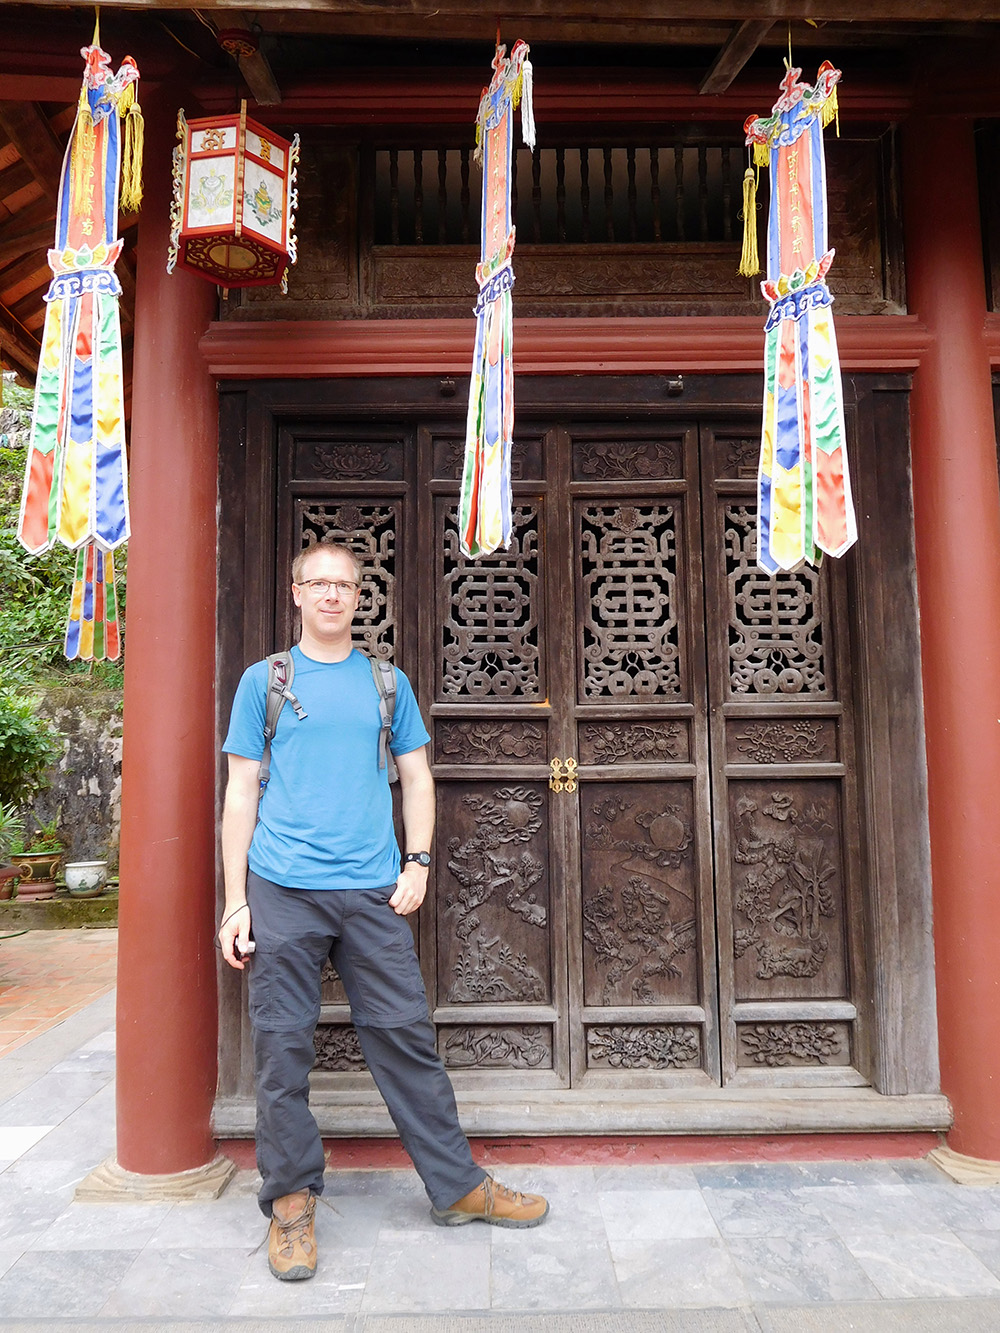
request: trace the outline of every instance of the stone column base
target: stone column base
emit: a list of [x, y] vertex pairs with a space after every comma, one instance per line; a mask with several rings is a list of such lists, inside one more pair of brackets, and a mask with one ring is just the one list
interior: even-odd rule
[[87, 1176], [76, 1189], [74, 1199], [81, 1202], [140, 1202], [210, 1200], [218, 1198], [236, 1173], [236, 1164], [227, 1157], [219, 1155], [206, 1165], [186, 1171], [168, 1174], [142, 1174], [130, 1172], [120, 1167], [114, 1157], [110, 1157]]
[[981, 1159], [963, 1155], [944, 1145], [931, 1151], [927, 1158], [941, 1169], [959, 1184], [978, 1186], [994, 1186], [1000, 1184], [1000, 1161]]

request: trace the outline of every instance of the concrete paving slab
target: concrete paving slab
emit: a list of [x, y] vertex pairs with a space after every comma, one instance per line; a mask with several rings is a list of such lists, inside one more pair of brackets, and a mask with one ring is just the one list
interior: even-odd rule
[[755, 1307], [761, 1333], [995, 1333], [1000, 1326], [1000, 1300], [967, 1300], [956, 1302], [918, 1300], [903, 1302], [878, 1301], [831, 1307], [794, 1306], [781, 1308]]

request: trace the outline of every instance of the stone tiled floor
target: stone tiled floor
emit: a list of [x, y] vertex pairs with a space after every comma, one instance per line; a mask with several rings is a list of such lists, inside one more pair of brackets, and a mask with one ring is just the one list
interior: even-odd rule
[[219, 1201], [182, 1204], [85, 1204], [73, 1202], [74, 1186], [114, 1148], [113, 995], [106, 994], [0, 1058], [0, 1321], [22, 1321], [25, 1329], [68, 1318], [121, 1327], [156, 1318], [214, 1321], [329, 1319], [333, 1328], [398, 1317], [424, 1328], [424, 1318], [479, 1312], [528, 1328], [545, 1311], [604, 1312], [609, 1321], [644, 1311], [715, 1311], [712, 1328], [771, 1329], [793, 1311], [856, 1310], [833, 1328], [877, 1328], [880, 1307], [894, 1330], [899, 1310], [922, 1310], [929, 1299], [948, 1314], [945, 1323], [912, 1324], [912, 1328], [962, 1327], [949, 1319], [963, 1301], [976, 1321], [969, 1328], [1000, 1328], [1000, 1189], [961, 1188], [923, 1161], [509, 1168], [499, 1174], [513, 1185], [542, 1189], [551, 1197], [552, 1215], [542, 1228], [524, 1232], [474, 1226], [444, 1230], [433, 1226], [419, 1180], [407, 1170], [331, 1172], [317, 1224], [322, 1260], [315, 1280], [283, 1285], [269, 1276], [253, 1172], [242, 1172]]
[[33, 931], [0, 941], [0, 1057], [51, 1028], [113, 988], [115, 984], [117, 929]]

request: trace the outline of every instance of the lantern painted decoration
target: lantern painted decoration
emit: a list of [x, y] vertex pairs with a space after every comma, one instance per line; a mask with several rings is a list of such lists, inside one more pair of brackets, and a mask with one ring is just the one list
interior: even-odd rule
[[[103, 590], [114, 586], [113, 552], [129, 538], [123, 369], [118, 300], [122, 290], [114, 269], [124, 244], [118, 236], [118, 203], [134, 212], [141, 199], [142, 120], [134, 94], [139, 70], [129, 56], [114, 75], [96, 29], [93, 44], [80, 51], [86, 65], [75, 119], [63, 161], [56, 216], [55, 244], [47, 256], [53, 276], [45, 298], [46, 308], [27, 461], [18, 526], [19, 542], [34, 555], [60, 544], [78, 551], [78, 595], [74, 592], [65, 644], [66, 657], [101, 658], [118, 655], [117, 615], [113, 593], [109, 601]], [[102, 584], [102, 594], [87, 600], [82, 591], [88, 572]], [[78, 633], [80, 623], [89, 617], [90, 631]]]
[[280, 284], [287, 291], [287, 267], [297, 259], [294, 213], [298, 201], [295, 186], [299, 146], [298, 134], [289, 142], [246, 116], [245, 101], [239, 113], [187, 121], [182, 108], [178, 113], [177, 136], [179, 142], [173, 153], [173, 197], [167, 271], [173, 273], [176, 264], [226, 288]]
[[[823, 552], [839, 557], [857, 541], [857, 531], [849, 477], [841, 375], [832, 312], [833, 297], [826, 281], [836, 251], [828, 249], [826, 184], [823, 128], [837, 116], [837, 84], [842, 74], [828, 62], [821, 64], [814, 87], [800, 82], [801, 69], [789, 67], [781, 83], [781, 95], [768, 117], [750, 117], [745, 124], [746, 141], [752, 148], [756, 166], [770, 166], [771, 188], [767, 244], [767, 276], [760, 288], [771, 309], [765, 327], [765, 374], [762, 443], [758, 475], [758, 565], [769, 574], [821, 562]], [[745, 224], [753, 228], [753, 188], [745, 188]], [[748, 245], [743, 258], [752, 257], [741, 273], [757, 271]]]
[[505, 46], [498, 44], [493, 62], [494, 75], [489, 86], [483, 90], [477, 121], [477, 159], [483, 166], [481, 258], [476, 270], [479, 295], [475, 310], [477, 323], [468, 409], [465, 452], [459, 514], [459, 533], [462, 552], [467, 556], [485, 555], [509, 544], [512, 526], [511, 457], [514, 410], [513, 391], [512, 324], [513, 250], [516, 236], [511, 213], [511, 173], [514, 111], [520, 101], [522, 137], [528, 148], [534, 148], [535, 134], [532, 105], [532, 71], [526, 42], [516, 41], [508, 59]]

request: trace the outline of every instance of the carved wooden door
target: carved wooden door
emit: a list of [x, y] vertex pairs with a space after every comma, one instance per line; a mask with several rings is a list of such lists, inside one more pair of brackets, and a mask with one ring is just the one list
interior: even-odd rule
[[[538, 412], [520, 415], [514, 462], [514, 536], [510, 549], [470, 563], [459, 554], [456, 520], [464, 428], [455, 416], [388, 424], [344, 422], [301, 428], [282, 455], [289, 460], [279, 550], [325, 535], [353, 542], [365, 556], [367, 572], [357, 636], [366, 650], [393, 657], [410, 673], [430, 731], [439, 802], [432, 894], [420, 915], [419, 946], [442, 1056], [460, 1091], [588, 1090], [697, 1088], [729, 1083], [862, 1083], [866, 1057], [858, 1017], [864, 974], [844, 595], [838, 572], [806, 570], [770, 581], [753, 568], [754, 413], [730, 423]], [[330, 975], [317, 1042], [320, 1066], [345, 1090], [363, 1066], [337, 980]]]

